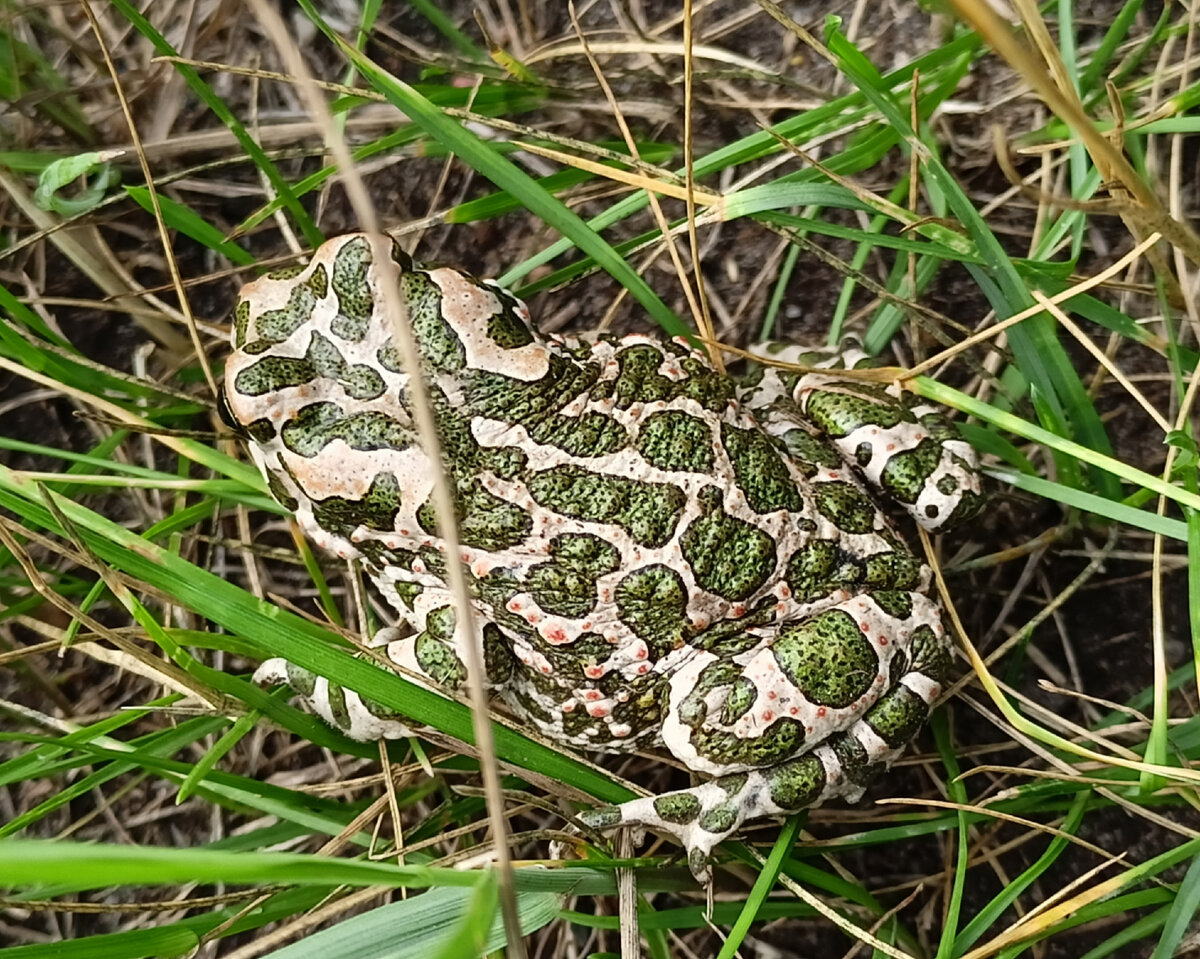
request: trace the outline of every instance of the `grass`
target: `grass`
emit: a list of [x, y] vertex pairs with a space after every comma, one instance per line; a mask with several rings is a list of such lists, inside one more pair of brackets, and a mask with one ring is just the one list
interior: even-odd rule
[[[483, 27], [425, 2], [399, 12], [366, 3], [360, 23], [329, 26], [304, 2], [329, 125], [306, 121], [302, 95], [250, 5], [179, 43], [165, 8], [115, 0], [76, 36], [39, 4], [7, 3], [0, 18], [0, 91], [17, 117], [0, 158], [8, 226], [1, 278], [0, 651], [5, 721], [0, 738], [0, 935], [13, 959], [25, 956], [463, 955], [507, 949], [499, 903], [509, 897], [535, 952], [577, 956], [625, 949], [617, 930], [639, 929], [649, 955], [747, 955], [774, 937], [817, 955], [868, 942], [879, 956], [1179, 956], [1194, 948], [1200, 877], [1196, 663], [1200, 662], [1200, 496], [1194, 426], [1198, 241], [1186, 224], [1195, 199], [1186, 175], [1199, 122], [1190, 20], [1171, 7], [1155, 20], [1131, 0], [1095, 24], [1065, 1], [1045, 17], [1025, 3], [1015, 35], [983, 4], [956, 0], [935, 43], [917, 10], [875, 36], [861, 6], [805, 30], [771, 2], [695, 10], [689, 70], [680, 11], [663, 9], [640, 25], [600, 5], [581, 11], [582, 39], [568, 20], [502, 2], [479, 9]], [[911, 800], [816, 811], [757, 844], [726, 843], [711, 909], [664, 844], [637, 850], [635, 910], [604, 905], [626, 879], [605, 847], [587, 842], [564, 868], [490, 871], [486, 807], [505, 817], [514, 855], [544, 857], [566, 802], [617, 801], [664, 780], [655, 762], [603, 769], [494, 718], [487, 764], [498, 763], [505, 798], [477, 789], [479, 763], [450, 743], [475, 741], [471, 713], [353, 655], [354, 579], [291, 535], [281, 509], [215, 419], [213, 402], [236, 284], [320, 241], [358, 176], [411, 210], [377, 212], [420, 257], [474, 256], [551, 317], [562, 304], [587, 303], [580, 327], [606, 322], [734, 343], [795, 333], [794, 305], [808, 306], [831, 343], [851, 328], [876, 352], [892, 344], [914, 372], [910, 387], [971, 417], [964, 429], [991, 463], [996, 505], [942, 562], [947, 600], [961, 615], [963, 677], [919, 744], [872, 796], [913, 793]], [[247, 679], [254, 661], [281, 654], [440, 730], [421, 743], [354, 744]], [[62, 187], [58, 207], [35, 201], [36, 174], [116, 139], [130, 144], [105, 181]], [[1003, 123], [1000, 147], [959, 121], [965, 115]], [[338, 171], [332, 137], [345, 135], [359, 173]], [[140, 135], [115, 133], [126, 108]], [[694, 122], [682, 122], [686, 72]], [[700, 252], [704, 287], [687, 261]]]

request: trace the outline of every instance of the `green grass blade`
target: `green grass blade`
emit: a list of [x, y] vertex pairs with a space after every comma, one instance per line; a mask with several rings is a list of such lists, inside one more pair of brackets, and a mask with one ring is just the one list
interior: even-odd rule
[[[261, 655], [279, 655], [309, 670], [330, 678], [420, 722], [428, 723], [465, 742], [473, 742], [472, 724], [468, 709], [330, 645], [324, 630], [302, 618], [256, 598], [232, 584], [135, 535], [91, 511], [56, 496], [58, 506], [90, 548], [106, 562], [167, 593], [205, 617], [257, 645]], [[502, 725], [493, 724], [499, 757], [520, 765], [565, 780], [609, 803], [631, 798], [629, 791], [588, 767], [536, 743]], [[27, 522], [61, 533], [51, 513], [41, 504], [38, 492], [7, 469], [0, 467], [0, 503], [23, 515]]]
[[[184, 79], [188, 87], [228, 128], [257, 167], [265, 176], [281, 199], [310, 246], [316, 248], [325, 238], [296, 197], [286, 180], [241, 123], [194, 68], [184, 63], [174, 62], [173, 67]], [[111, 0], [112, 4], [155, 48], [160, 56], [179, 57], [179, 53], [148, 19], [128, 0]]]
[[156, 959], [162, 957], [183, 956], [193, 952], [200, 946], [199, 934], [191, 929], [175, 925], [157, 929], [135, 929], [117, 933], [103, 934], [49, 943], [8, 947], [3, 950], [4, 959], [144, 959]]
[[[920, 142], [909, 123], [906, 111], [892, 98], [884, 80], [869, 61], [836, 29], [828, 30], [827, 44], [845, 73], [889, 122], [908, 142], [911, 148], [922, 152], [922, 170], [941, 190], [952, 213], [959, 219], [982, 256], [984, 267], [967, 266], [1001, 319], [1033, 306], [1034, 301], [1010, 258], [952, 175]], [[1043, 395], [1049, 426], [1064, 436], [1076, 436], [1082, 443], [1103, 454], [1111, 455], [1111, 446], [1095, 408], [1056, 336], [1055, 325], [1049, 315], [1036, 315], [1009, 330], [1009, 342], [1022, 372]], [[1119, 498], [1119, 486], [1103, 470], [1091, 470], [1092, 479], [1100, 491], [1111, 498]]]
[[1200, 855], [1197, 855], [1191, 862], [1173, 901], [1163, 926], [1162, 932], [1150, 959], [1170, 959], [1178, 954], [1177, 950], [1200, 912]]
[[300, 4], [312, 19], [370, 81], [399, 109], [409, 116], [432, 137], [500, 188], [520, 200], [522, 204], [590, 256], [638, 300], [667, 333], [686, 337], [690, 331], [625, 260], [580, 218], [482, 139], [468, 130], [458, 121], [447, 116], [413, 87], [388, 73], [328, 29], [308, 0], [300, 0]]
[[787, 818], [767, 859], [755, 879], [755, 883], [723, 945], [718, 959], [732, 959], [736, 956], [774, 885], [785, 860], [795, 845], [803, 818], [799, 815], [792, 815]]
[[[126, 885], [283, 883], [326, 887], [341, 884], [358, 887], [415, 888], [442, 886], [473, 888], [480, 880], [480, 872], [456, 869], [345, 860], [315, 855], [258, 852], [253, 855], [207, 849], [189, 849], [33, 840], [7, 840], [0, 843], [0, 859], [5, 867], [0, 877], [0, 888], [12, 890], [31, 885], [67, 884], [79, 891]], [[611, 877], [596, 871], [579, 868], [552, 873], [539, 869], [516, 869], [517, 888], [533, 891], [586, 891], [595, 894], [610, 894], [614, 889]]]
[[[189, 208], [165, 195], [158, 195], [157, 200], [165, 223], [170, 229], [177, 230], [204, 246], [221, 254], [237, 265], [251, 266], [256, 262], [254, 256], [234, 242], [226, 239], [222, 233]], [[154, 204], [148, 188], [139, 186], [125, 186], [126, 193], [148, 213], [154, 215]]]

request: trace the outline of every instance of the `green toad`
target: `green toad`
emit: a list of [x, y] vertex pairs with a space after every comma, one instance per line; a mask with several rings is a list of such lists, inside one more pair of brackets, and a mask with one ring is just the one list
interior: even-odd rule
[[[422, 358], [457, 505], [459, 535], [492, 691], [518, 718], [549, 738], [584, 750], [667, 752], [706, 780], [696, 787], [584, 813], [594, 827], [637, 824], [677, 836], [700, 873], [713, 846], [749, 819], [779, 815], [840, 797], [853, 801], [914, 735], [945, 680], [951, 658], [928, 568], [908, 547], [878, 503], [885, 496], [935, 531], [974, 513], [981, 503], [975, 454], [934, 407], [837, 374], [849, 360], [790, 351], [785, 357], [822, 369], [804, 374], [767, 369], [740, 381], [718, 373], [686, 342], [641, 335], [543, 336], [533, 329], [525, 304], [499, 286], [452, 269], [422, 269], [396, 248], [388, 262], [374, 264], [365, 234], [327, 241], [306, 267], [267, 275], [242, 289], [225, 380], [226, 404], [275, 494], [319, 546], [360, 562], [408, 628], [383, 630], [375, 640], [391, 660], [444, 690], [466, 683], [430, 496], [434, 477], [412, 421], [407, 381], [381, 312], [380, 283], [399, 284]], [[326, 720], [358, 740], [411, 735], [402, 721], [353, 693], [273, 659], [256, 673], [261, 682], [291, 682]]]

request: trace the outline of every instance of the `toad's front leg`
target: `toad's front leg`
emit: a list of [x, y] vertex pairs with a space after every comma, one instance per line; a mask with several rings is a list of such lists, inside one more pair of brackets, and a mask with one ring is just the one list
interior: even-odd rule
[[[403, 615], [402, 624], [380, 630], [367, 644], [368, 648], [380, 650], [387, 661], [403, 670], [405, 677], [441, 694], [465, 688], [468, 676], [466, 651], [459, 647], [464, 640], [455, 629], [455, 615], [449, 592], [441, 588], [410, 589], [402, 600], [393, 585], [389, 591], [381, 581], [386, 596]], [[402, 713], [281, 658], [266, 660], [255, 672], [254, 681], [263, 686], [289, 684], [317, 715], [353, 740], [364, 741], [404, 738], [418, 734]], [[510, 651], [490, 634], [496, 627], [484, 626], [483, 657], [487, 687], [501, 686], [512, 670]]]

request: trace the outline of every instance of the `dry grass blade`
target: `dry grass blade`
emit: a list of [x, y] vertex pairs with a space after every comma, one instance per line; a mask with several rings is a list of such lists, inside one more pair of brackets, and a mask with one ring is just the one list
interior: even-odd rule
[[[934, 571], [942, 598], [967, 657], [982, 685], [1006, 719], [1016, 729], [1040, 741], [1051, 744], [1058, 749], [1101, 764], [1116, 766], [1142, 774], [1150, 774], [1193, 786], [1200, 785], [1200, 770], [1159, 765], [1099, 753], [1058, 736], [1031, 722], [1012, 706], [964, 630], [940, 570], [935, 566]], [[922, 530], [923, 538], [928, 539]]]
[[[1140, 238], [1152, 231], [1158, 232], [1196, 264], [1200, 264], [1200, 239], [1189, 225], [1174, 218], [1164, 209], [1155, 191], [1133, 168], [1127, 159], [1099, 129], [1087, 114], [1070, 84], [1061, 87], [1055, 78], [1064, 76], [1056, 52], [1051, 48], [1041, 47], [1051, 60], [1039, 62], [1029, 48], [1020, 42], [1011, 29], [984, 0], [949, 0], [950, 5], [961, 18], [971, 24], [984, 38], [1017, 72], [1037, 95], [1080, 137], [1105, 181], [1124, 190], [1133, 201], [1121, 212], [1133, 236]], [[1160, 276], [1176, 290], [1176, 302], [1182, 302], [1175, 277], [1166, 267], [1166, 260], [1152, 250], [1150, 255]], [[1033, 19], [1041, 20], [1035, 11]]]
[[[473, 641], [460, 644], [467, 652], [468, 681], [474, 721], [475, 743], [485, 786], [497, 868], [500, 875], [500, 898], [509, 950], [516, 959], [523, 959], [525, 953], [516, 901], [503, 807], [504, 801], [490, 725], [488, 697], [483, 684], [483, 656], [479, 645]], [[385, 262], [391, 254], [375, 216], [374, 206], [360, 177], [355, 175], [353, 159], [307, 69], [277, 12], [262, 0], [250, 0], [255, 12], [293, 74], [300, 80], [298, 88], [312, 116], [325, 127], [326, 141], [346, 175], [347, 194], [372, 245], [372, 257], [377, 262]], [[409, 382], [418, 433], [435, 469], [442, 462], [441, 445], [407, 317], [407, 309], [397, 288], [385, 283], [381, 287], [393, 337], [409, 375]], [[483, 635], [475, 629], [475, 618], [461, 562], [448, 562], [447, 581], [456, 614], [456, 630], [469, 637]], [[437, 516], [443, 517], [439, 531], [450, 557], [460, 556], [457, 529], [447, 518], [457, 515], [450, 485], [442, 475], [434, 484], [433, 500]]]
[[1060, 921], [1087, 905], [1101, 900], [1121, 887], [1122, 881], [1118, 879], [1106, 881], [1060, 903], [1076, 886], [1082, 885], [1094, 875], [1110, 866], [1114, 862], [1105, 862], [1095, 867], [1036, 906], [1033, 910], [1002, 933], [983, 946], [966, 953], [963, 959], [983, 959], [1024, 940], [1042, 935]]
[[[694, 89], [693, 20], [694, 13], [692, 0], [683, 0], [684, 83], [683, 111], [684, 131], [684, 160], [686, 175], [686, 196], [688, 231], [696, 293], [700, 308], [698, 327], [701, 337], [710, 340], [715, 336], [704, 280], [697, 229], [694, 151], [693, 102]], [[723, 360], [719, 352], [713, 351], [708, 355], [717, 372], [725, 372]]]
[[1079, 281], [1052, 297], [1043, 297], [1045, 304], [1039, 303], [994, 324], [954, 346], [941, 351], [909, 370], [904, 378], [911, 379], [941, 365], [948, 359], [974, 345], [997, 337], [1005, 330], [1044, 311], [1047, 307], [1064, 302], [1079, 294], [1102, 285], [1128, 268], [1149, 251], [1162, 238], [1160, 233], [1153, 233], [1143, 239], [1121, 258], [1095, 275]]
[[[698, 295], [702, 297], [702, 290], [695, 290], [679, 255], [669, 224], [658, 198], [659, 192], [686, 200], [694, 196], [693, 185], [689, 180], [681, 190], [673, 186], [668, 189], [651, 188], [647, 183], [643, 185], [666, 249], [670, 256], [693, 317], [700, 328], [711, 332], [711, 325], [705, 326], [706, 311], [698, 301]], [[637, 143], [625, 119], [619, 104], [598, 63], [592, 54], [576, 17], [573, 2], [568, 4], [572, 21], [587, 59], [606, 98], [632, 157], [640, 159]], [[596, 164], [590, 164], [592, 172], [616, 180], [622, 179], [621, 172]], [[710, 356], [716, 364], [721, 362], [719, 351], [709, 349]], [[714, 205], [720, 202], [720, 197], [713, 195], [709, 197]], [[634, 176], [625, 182], [633, 182], [645, 178]], [[576, 165], [570, 158], [566, 158], [568, 165]]]
[[127, 125], [133, 146], [143, 173], [154, 209], [154, 217], [158, 230], [161, 246], [179, 302], [180, 308], [187, 323], [195, 353], [198, 358], [211, 393], [215, 397], [217, 393], [217, 384], [200, 339], [200, 335], [184, 288], [168, 231], [163, 216], [158, 194], [154, 187], [154, 178], [142, 146], [141, 140], [118, 74], [89, 1], [83, 0], [82, 7], [87, 16], [101, 50]]

